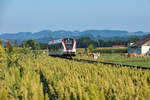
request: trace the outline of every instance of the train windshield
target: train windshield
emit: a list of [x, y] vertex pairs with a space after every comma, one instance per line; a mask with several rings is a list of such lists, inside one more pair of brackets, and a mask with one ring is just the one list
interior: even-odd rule
[[74, 40], [74, 39], [69, 38], [65, 38], [64, 40], [66, 47], [67, 50], [72, 50], [73, 46], [74, 42], [73, 44]]

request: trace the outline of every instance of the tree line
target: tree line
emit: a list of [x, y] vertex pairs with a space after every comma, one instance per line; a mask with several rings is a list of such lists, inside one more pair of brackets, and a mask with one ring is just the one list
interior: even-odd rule
[[[103, 39], [97, 40], [93, 40], [89, 37], [82, 37], [78, 39], [76, 39], [77, 48], [86, 48], [91, 47], [89, 48], [95, 47], [93, 48], [100, 47], [112, 47], [114, 45], [122, 45], [127, 46], [128, 43], [132, 43], [138, 41], [140, 38], [136, 36], [132, 36], [134, 37], [131, 37], [125, 40], [120, 39], [114, 40], [101, 40]], [[37, 49], [48, 49], [48, 43], [38, 43], [37, 41], [33, 40], [24, 41], [20, 44], [22, 45], [18, 45], [18, 43], [16, 39], [13, 43], [15, 47], [16, 46], [19, 46], [25, 48], [29, 48], [34, 50]], [[1, 41], [0, 41], [1, 44], [3, 42]], [[9, 43], [11, 42], [10, 40]]]
[[132, 37], [128, 38], [130, 39], [123, 40], [119, 39], [115, 40], [101, 40], [103, 39], [97, 40], [93, 40], [89, 37], [83, 37], [79, 39], [75, 40], [77, 41], [77, 47], [80, 48], [87, 48], [91, 45], [93, 45], [95, 47], [112, 47], [114, 45], [122, 45], [126, 46], [129, 44], [127, 43], [132, 43], [138, 41], [140, 38], [136, 36]]

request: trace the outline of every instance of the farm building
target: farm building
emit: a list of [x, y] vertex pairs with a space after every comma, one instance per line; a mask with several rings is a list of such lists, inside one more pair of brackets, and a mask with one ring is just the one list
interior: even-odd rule
[[150, 34], [146, 36], [138, 41], [134, 43], [130, 43], [130, 45], [128, 47], [128, 53], [132, 53], [143, 54], [150, 54]]

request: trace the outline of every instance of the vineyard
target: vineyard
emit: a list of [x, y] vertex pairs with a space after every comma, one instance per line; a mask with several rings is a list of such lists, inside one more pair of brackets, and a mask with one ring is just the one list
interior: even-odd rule
[[150, 98], [150, 70], [145, 70], [133, 68], [117, 67], [113, 67], [108, 65], [98, 64], [90, 64], [81, 62], [71, 61], [64, 59], [50, 57], [41, 51], [31, 51], [27, 49], [16, 49], [11, 52], [9, 52], [0, 46], [0, 100], [106, 100], [146, 100]]

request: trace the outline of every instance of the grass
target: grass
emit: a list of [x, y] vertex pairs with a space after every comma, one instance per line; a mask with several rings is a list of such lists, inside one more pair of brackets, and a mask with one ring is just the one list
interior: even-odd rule
[[132, 65], [139, 66], [143, 66], [150, 67], [150, 57], [139, 58], [135, 57], [128, 58], [126, 57], [121, 57], [121, 54], [102, 54], [100, 58], [101, 59], [102, 57], [103, 61], [108, 62], [110, 62], [122, 64]]
[[[133, 65], [137, 66], [150, 67], [150, 57], [136, 58], [138, 57], [123, 57], [122, 58], [121, 53], [101, 53], [101, 56], [96, 60], [99, 61], [110, 62], [120, 64]], [[94, 60], [93, 57], [91, 57], [83, 56], [83, 57], [79, 55], [78, 55], [74, 58], [82, 59], [80, 58], [85, 59]], [[111, 48], [102, 48], [100, 49], [106, 50], [113, 49]], [[115, 49], [117, 49], [116, 47]]]

